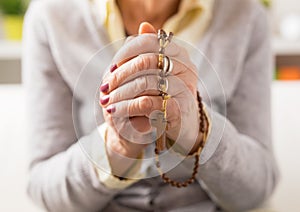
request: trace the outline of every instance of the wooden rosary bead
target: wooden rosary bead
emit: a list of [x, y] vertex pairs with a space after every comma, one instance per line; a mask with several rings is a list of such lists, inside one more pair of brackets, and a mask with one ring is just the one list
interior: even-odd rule
[[201, 95], [200, 97], [199, 92], [197, 92], [198, 108], [199, 106], [200, 119], [201, 123], [200, 121], [200, 132], [204, 133], [205, 132], [205, 128], [204, 119], [206, 119], [207, 118], [205, 114], [204, 113], [202, 101]]
[[188, 184], [190, 184], [194, 182], [194, 179], [190, 178], [187, 183]]

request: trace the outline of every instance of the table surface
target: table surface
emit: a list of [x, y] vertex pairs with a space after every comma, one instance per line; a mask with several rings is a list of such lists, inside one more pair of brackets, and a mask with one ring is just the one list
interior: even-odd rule
[[1, 169], [0, 174], [0, 211], [25, 211], [36, 212], [41, 210], [37, 209], [33, 203], [29, 200], [26, 194], [27, 170], [27, 144], [25, 140], [26, 134], [26, 130], [24, 108], [24, 93], [21, 86], [5, 86], [1, 85], [0, 88], [0, 142], [0, 165]]
[[12, 41], [0, 40], [0, 60], [6, 60], [19, 59], [21, 58], [22, 50], [22, 45], [20, 41]]
[[[34, 212], [40, 210], [35, 207], [27, 197], [25, 191], [27, 175], [26, 176], [27, 155], [26, 130], [24, 108], [24, 91], [20, 85], [8, 85], [4, 86], [0, 86], [0, 115], [1, 119], [0, 124], [0, 165], [1, 169], [0, 176], [0, 211], [29, 211]], [[281, 180], [276, 191], [267, 207], [271, 211], [285, 212], [286, 211], [298, 211], [300, 207], [300, 201], [298, 200], [300, 195], [300, 172], [299, 168], [300, 154], [298, 153], [300, 148], [300, 118], [299, 114], [300, 102], [300, 82], [274, 82], [272, 90], [272, 103], [273, 125], [274, 148], [281, 171]]]

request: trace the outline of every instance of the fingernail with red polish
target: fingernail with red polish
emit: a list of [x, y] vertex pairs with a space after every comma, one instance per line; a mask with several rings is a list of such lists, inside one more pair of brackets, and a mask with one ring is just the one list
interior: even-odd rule
[[118, 67], [117, 68], [117, 64], [113, 64], [112, 66], [111, 64], [110, 71], [111, 73], [115, 71]]
[[103, 105], [107, 104], [109, 101], [109, 95], [106, 95], [101, 98], [100, 99], [100, 103]]
[[103, 84], [100, 86], [100, 91], [103, 92], [107, 92], [109, 88], [109, 84], [107, 83]]
[[115, 112], [116, 110], [116, 108], [115, 107], [111, 105], [112, 106], [108, 106], [106, 110], [109, 114], [110, 112], [110, 114]]

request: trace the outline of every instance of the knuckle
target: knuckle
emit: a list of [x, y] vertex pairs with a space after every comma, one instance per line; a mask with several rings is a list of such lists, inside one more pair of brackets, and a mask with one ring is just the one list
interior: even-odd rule
[[169, 122], [168, 123], [168, 128], [169, 130], [175, 128], [179, 125], [180, 125], [181, 119], [180, 117], [177, 117], [173, 119]]
[[121, 98], [121, 94], [120, 93], [122, 92], [113, 91], [109, 96], [109, 101], [110, 105], [112, 103], [118, 102]]
[[189, 53], [186, 48], [182, 47], [183, 46], [178, 46], [179, 53], [181, 57], [185, 62], [186, 59], [187, 61], [190, 56]]
[[148, 86], [147, 79], [144, 75], [144, 77], [140, 77], [135, 80], [135, 86], [136, 92], [134, 93], [139, 93], [143, 92], [149, 88], [147, 88]]
[[116, 84], [120, 82], [121, 76], [119, 74], [115, 74], [113, 78], [112, 82]]
[[154, 43], [156, 43], [156, 36], [154, 36], [150, 34], [142, 34], [142, 35], [137, 37], [137, 45], [141, 48], [149, 47]]
[[140, 111], [144, 111], [148, 114], [150, 113], [153, 107], [153, 102], [151, 98], [147, 97], [141, 97], [139, 101], [139, 105], [138, 106]]
[[149, 69], [150, 67], [151, 62], [150, 58], [144, 55], [139, 55], [136, 60], [135, 64], [135, 68], [138, 70], [142, 71], [143, 70]]
[[196, 90], [196, 89], [193, 83], [189, 82], [186, 82], [186, 86], [190, 92], [191, 91], [193, 94]]
[[125, 40], [125, 44], [127, 44], [132, 41], [135, 37], [133, 36], [128, 36]]
[[186, 48], [182, 47], [180, 49], [181, 53], [185, 56], [184, 57], [188, 58], [189, 57], [189, 53]]
[[174, 107], [174, 112], [173, 110], [171, 115], [169, 112], [167, 119], [169, 120], [168, 125], [169, 129], [172, 129], [179, 125], [181, 121], [181, 117], [180, 113], [181, 114], [177, 107], [176, 106], [176, 110]]
[[118, 73], [116, 73], [113, 77], [110, 84], [110, 89], [114, 89], [124, 82], [126, 79], [125, 74], [122, 72]]

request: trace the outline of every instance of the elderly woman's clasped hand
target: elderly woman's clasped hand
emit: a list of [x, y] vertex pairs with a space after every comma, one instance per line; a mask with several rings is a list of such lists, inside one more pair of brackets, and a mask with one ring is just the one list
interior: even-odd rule
[[[140, 155], [142, 151], [153, 139], [151, 135], [152, 129], [149, 119], [155, 112], [162, 110], [162, 99], [158, 90], [158, 53], [159, 45], [155, 29], [149, 23], [143, 23], [140, 27], [138, 36], [128, 38], [124, 45], [117, 53], [113, 60], [110, 72], [105, 75], [100, 90], [100, 103], [103, 108], [104, 117], [108, 125], [107, 134], [107, 146], [108, 152], [111, 158], [115, 154], [119, 154], [131, 158], [136, 158]], [[183, 47], [178, 46], [175, 42], [171, 42], [167, 47], [165, 53], [173, 62], [173, 69], [171, 74], [167, 77], [168, 81], [168, 88], [167, 93], [172, 97], [168, 100], [167, 109], [167, 137], [175, 141], [185, 150], [187, 155], [198, 149], [197, 147], [200, 120], [197, 99], [197, 84], [198, 76], [196, 68], [191, 61], [187, 52]]]

